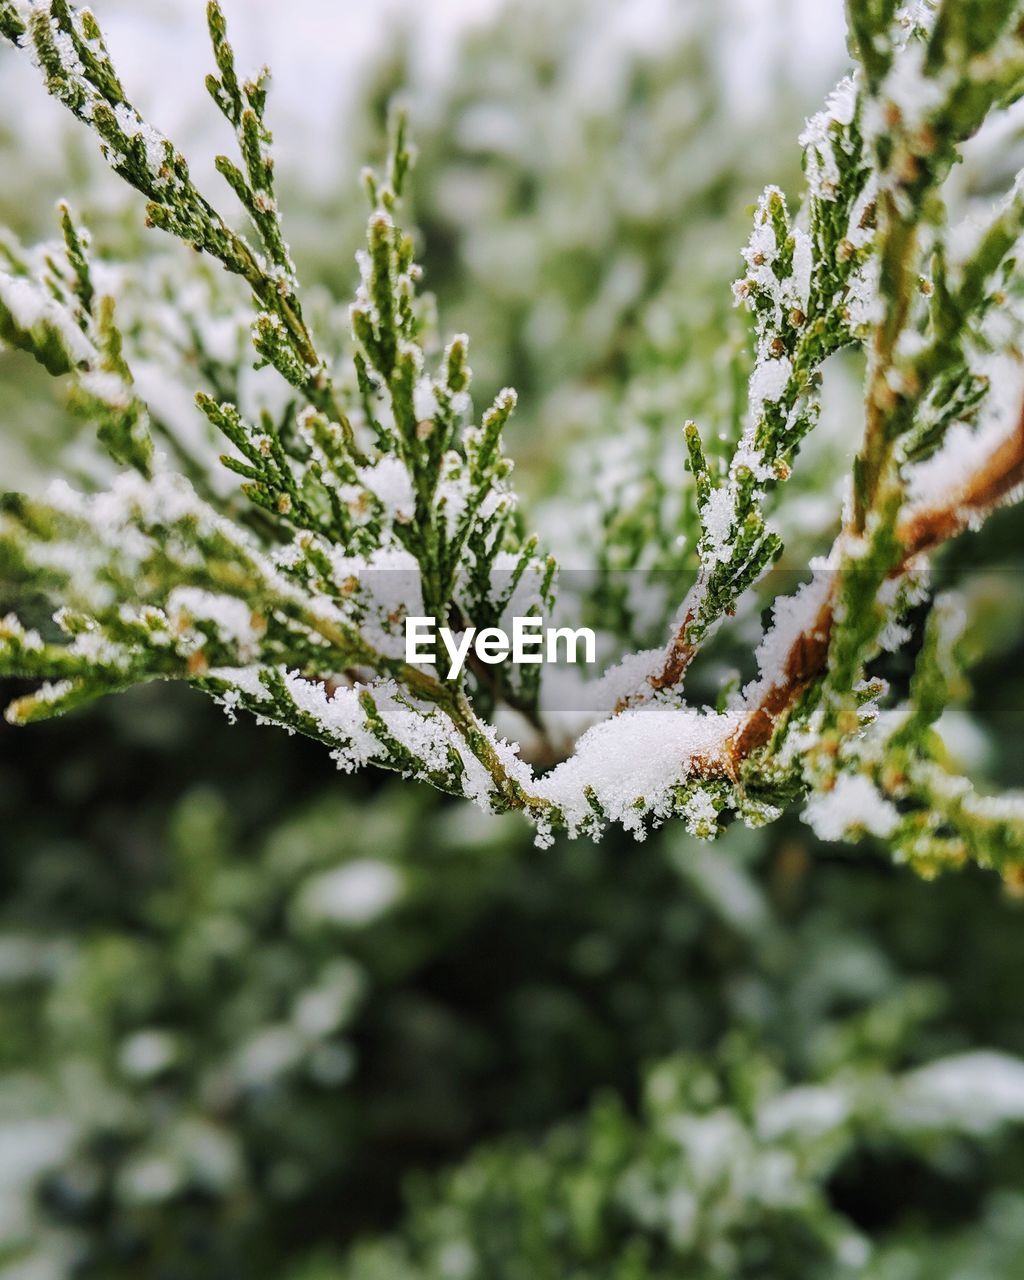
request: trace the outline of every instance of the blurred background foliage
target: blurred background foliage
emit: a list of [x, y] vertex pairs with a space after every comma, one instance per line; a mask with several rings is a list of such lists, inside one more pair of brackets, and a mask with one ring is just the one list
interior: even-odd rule
[[[225, 717], [182, 690], [147, 688], [62, 723], [0, 733], [0, 1276], [33, 1280], [638, 1280], [865, 1275], [875, 1280], [1007, 1280], [1024, 1254], [1024, 1048], [1022, 908], [995, 879], [974, 873], [927, 884], [870, 850], [821, 849], [795, 820], [706, 847], [671, 828], [638, 847], [617, 838], [535, 851], [526, 828], [382, 779], [343, 780], [316, 746]], [[613, 530], [611, 569], [671, 560], [685, 489], [679, 429], [686, 416], [728, 422], [747, 367], [729, 291], [751, 206], [765, 180], [798, 189], [796, 132], [835, 68], [787, 63], [779, 49], [761, 51], [762, 103], [744, 106], [723, 62], [736, 6], [638, 6], [616, 0], [511, 0], [454, 46], [443, 76], [424, 76], [413, 22], [379, 44], [343, 111], [345, 164], [288, 160], [290, 223], [306, 277], [345, 297], [363, 213], [355, 163], [378, 154], [386, 101], [399, 89], [412, 98], [420, 152], [415, 212], [445, 328], [472, 332], [480, 395], [511, 381], [523, 392], [516, 453], [554, 543], [584, 558], [602, 525]], [[23, 90], [0, 62], [0, 216], [27, 238], [49, 235], [53, 195], [71, 194], [105, 252], [152, 254], [152, 281], [174, 279], [176, 268], [78, 136]], [[1022, 673], [1019, 509], [955, 548], [938, 572], [965, 587], [990, 644], [965, 707], [942, 726], [960, 766], [1019, 784]], [[792, 568], [828, 538], [836, 511], [834, 481], [855, 438], [859, 369], [839, 366], [787, 520]], [[75, 461], [88, 453], [25, 360], [2, 354], [4, 488], [35, 485], [59, 453]], [[203, 55], [181, 36], [177, 94], [195, 102]], [[982, 161], [964, 171], [964, 192], [986, 186]], [[201, 152], [206, 139], [182, 107], [182, 126]]]

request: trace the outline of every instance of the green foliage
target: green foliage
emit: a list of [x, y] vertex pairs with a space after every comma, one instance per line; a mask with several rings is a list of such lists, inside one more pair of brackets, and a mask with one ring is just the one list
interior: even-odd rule
[[[703, 1279], [762, 1275], [767, 1264], [773, 1276], [862, 1276], [870, 1260], [884, 1275], [890, 1258], [898, 1267], [902, 1250], [882, 1248], [878, 1259], [854, 1223], [828, 1205], [828, 1181], [856, 1149], [866, 1130], [874, 1141], [932, 1159], [938, 1081], [982, 1064], [951, 1060], [900, 1075], [845, 1070], [839, 1078], [788, 1090], [771, 1061], [746, 1044], [733, 1042], [716, 1062], [681, 1056], [659, 1064], [647, 1075], [640, 1118], [633, 1118], [611, 1097], [594, 1104], [584, 1123], [554, 1131], [541, 1145], [514, 1142], [477, 1153], [469, 1163], [415, 1194], [402, 1239], [358, 1248], [346, 1266], [299, 1269], [302, 1280], [445, 1277], [454, 1273], [466, 1278], [607, 1277], [611, 1280], [665, 1280], [682, 1272]], [[979, 1134], [979, 1118], [968, 1106], [958, 1118], [950, 1108], [939, 1122], [947, 1133]]]
[[[411, 786], [339, 779], [310, 736], [357, 757], [520, 808], [533, 782], [495, 794], [490, 765], [514, 768], [482, 723], [511, 701], [543, 723], [544, 705], [510, 673], [437, 705], [435, 688], [371, 682], [387, 631], [350, 602], [349, 575], [385, 551], [446, 595], [460, 523], [441, 518], [455, 484], [482, 517], [488, 471], [507, 490], [506, 459], [489, 451], [503, 414], [413, 432], [407, 362], [421, 349], [434, 425], [469, 388], [464, 344], [439, 342], [398, 221], [407, 147], [398, 136], [380, 177], [368, 180], [372, 211], [355, 337], [331, 303], [303, 292], [303, 321], [328, 367], [337, 409], [311, 404], [300, 358], [270, 308], [237, 304], [251, 282], [174, 249], [140, 258], [129, 231], [97, 237], [133, 264], [111, 263], [64, 214], [62, 243], [4, 254], [5, 273], [30, 285], [45, 322], [26, 347], [55, 357], [72, 393], [107, 359], [144, 412], [154, 475], [116, 479], [80, 428], [102, 426], [105, 408], [88, 407], [58, 465], [86, 494], [7, 499], [0, 580], [23, 621], [2, 624], [21, 716], [168, 675], [280, 720], [294, 737], [212, 719], [208, 704], [155, 684], [2, 742], [0, 874], [0, 1272], [109, 1280], [424, 1280], [451, 1276], [863, 1275], [880, 1280], [1006, 1280], [1020, 1256], [1019, 906], [973, 870], [929, 885], [918, 877], [975, 859], [1019, 881], [1019, 804], [979, 797], [962, 773], [1018, 781], [1021, 611], [1009, 584], [1020, 511], [951, 546], [926, 622], [921, 576], [904, 574], [876, 614], [880, 563], [847, 575], [835, 650], [732, 776], [671, 775], [671, 805], [682, 815], [638, 851], [617, 833], [536, 852], [515, 819], [482, 816]], [[805, 214], [767, 204], [778, 257], [744, 264], [755, 342], [744, 352], [722, 283], [755, 172], [795, 194], [775, 123], [728, 125], [707, 54], [714, 22], [645, 58], [618, 51], [623, 87], [596, 108], [574, 96], [583, 41], [569, 4], [552, 17], [522, 9], [464, 54], [449, 116], [423, 136], [416, 209], [443, 310], [493, 349], [473, 359], [486, 392], [520, 381], [515, 451], [546, 496], [536, 520], [566, 564], [585, 550], [598, 587], [561, 579], [628, 648], [663, 644], [681, 595], [675, 575], [651, 608], [637, 581], [701, 569], [699, 511], [730, 486], [730, 461], [750, 422], [747, 378], [777, 336], [809, 370], [793, 420], [762, 435], [793, 471], [754, 484], [755, 538], [720, 575], [724, 604], [759, 537], [780, 536], [783, 557], [686, 672], [689, 698], [735, 716], [737, 693], [753, 675], [759, 610], [835, 533], [848, 454], [863, 425], [851, 389], [878, 329], [870, 217], [839, 240], [845, 197], [810, 196], [839, 300], [820, 292], [821, 337], [848, 350], [818, 369], [807, 336], [767, 305], [786, 284]], [[1016, 390], [1011, 359], [1020, 298], [1011, 223], [977, 200], [989, 238], [946, 237], [963, 197], [951, 185], [924, 197], [899, 366], [941, 341], [935, 372], [887, 463], [913, 485], [896, 528], [868, 519], [871, 556], [897, 556], [973, 525], [1010, 494], [993, 389]], [[477, 623], [494, 622], [529, 541], [509, 510], [466, 534], [454, 596]], [[215, 100], [229, 119], [253, 113], [225, 174], [247, 212], [279, 222], [265, 201], [267, 126], [258, 86], [250, 102], [214, 12]], [[841, 120], [824, 119], [804, 139], [812, 193], [875, 162]], [[753, 823], [806, 794], [813, 827], [830, 840], [871, 832], [914, 871], [828, 849], [786, 816], [765, 832], [724, 831], [738, 803]], [[4, 358], [12, 433], [43, 407], [30, 361]], [[474, 103], [525, 124], [520, 148], [472, 141]], [[618, 769], [669, 754], [671, 718], [617, 753]], [[641, 819], [627, 778], [623, 802], [585, 792], [588, 822]], [[117, 337], [59, 354], [99, 319], [117, 279]], [[661, 179], [639, 213], [623, 180], [631, 158]], [[860, 73], [881, 103], [902, 34]], [[968, 153], [963, 185], [992, 193], [999, 167]], [[516, 557], [495, 577], [480, 565], [500, 526]], [[540, 482], [535, 461], [570, 435], [577, 447]], [[966, 484], [959, 511], [934, 501], [951, 475]], [[795, 432], [822, 395], [823, 411], [794, 458]], [[201, 391], [199, 409], [181, 412], [166, 387]], [[440, 441], [460, 459], [432, 490]], [[3, 33], [23, 39], [18, 9], [5, 5]], [[648, 698], [645, 672], [614, 696]], [[394, 459], [406, 470], [400, 492], [382, 484]], [[810, 673], [817, 633], [797, 631]], [[863, 87], [854, 119], [878, 124]], [[681, 711], [668, 684], [651, 710]], [[357, 699], [327, 695], [355, 674]], [[540, 555], [520, 580], [545, 585]], [[257, 226], [251, 251], [277, 261]], [[593, 500], [580, 477], [606, 478]], [[518, 226], [530, 254], [509, 253]]]
[[[39, 1180], [4, 1200], [5, 1244], [82, 1276], [278, 1277], [289, 1271], [362, 1276], [380, 1253], [401, 1273], [433, 1275], [448, 1247], [468, 1240], [483, 1274], [530, 1264], [611, 1275], [634, 1254], [650, 1268], [690, 1265], [725, 1275], [740, 1257], [797, 1277], [813, 1257], [826, 1275], [838, 1254], [914, 1240], [922, 1214], [941, 1225], [947, 1195], [968, 1197], [979, 1172], [1011, 1189], [1019, 1159], [1020, 1065], [1006, 1054], [960, 1055], [978, 1018], [1001, 1049], [1021, 1051], [1014, 964], [1020, 915], [977, 876], [927, 886], [909, 872], [812, 861], [796, 828], [778, 859], [751, 837], [708, 851], [667, 830], [642, 858], [616, 845], [568, 845], [538, 855], [517, 823], [489, 821], [471, 809], [424, 807], [425, 794], [393, 786], [376, 797], [328, 794], [316, 750], [285, 741], [272, 753], [245, 731], [149, 699], [147, 740], [134, 739], [129, 777], [110, 748], [125, 735], [93, 718], [85, 776], [48, 779], [42, 801], [54, 820], [20, 813], [1, 869], [8, 891], [0, 928], [5, 1056], [0, 1082], [1, 1149], [24, 1147]], [[418, 1191], [401, 1239], [359, 1250], [349, 1263], [303, 1260], [393, 1219], [398, 1174], [453, 1159], [497, 1128], [514, 1133]], [[169, 767], [185, 746], [208, 751], [215, 783], [181, 795]], [[881, 1177], [896, 1202], [884, 1233], [863, 1224], [861, 1204]], [[643, 1114], [634, 1116], [636, 1062], [662, 1059], [683, 1044], [689, 1052], [651, 1069]], [[63, 833], [58, 823], [72, 793], [86, 802], [86, 821]], [[596, 1089], [613, 1090], [586, 1121], [570, 1120]], [[121, 798], [156, 776], [142, 809]], [[965, 939], [964, 959], [944, 941], [957, 921]]]
[[[384, 178], [366, 177], [372, 209], [360, 262], [362, 282], [351, 310], [353, 389], [342, 393], [306, 322], [277, 204], [266, 114], [267, 72], [241, 82], [218, 5], [207, 6], [217, 76], [206, 79], [213, 101], [235, 130], [242, 167], [221, 156], [216, 165], [250, 218], [259, 248], [233, 229], [193, 184], [185, 158], [129, 105], [92, 16], [61, 2], [6, 17], [7, 38], [32, 45], [50, 92], [97, 133], [109, 164], [147, 200], [148, 221], [214, 259], [251, 288], [256, 368], [271, 366], [292, 393], [281, 416], [265, 408], [252, 424], [235, 401], [199, 391], [198, 407], [235, 450], [223, 458], [264, 520], [247, 526], [172, 470], [151, 471], [147, 422], [108, 302], [96, 304], [83, 238], [64, 214], [66, 267], [37, 279], [5, 277], [4, 332], [54, 373], [83, 369], [75, 399], [117, 461], [134, 464], [148, 484], [117, 480], [107, 498], [9, 504], [4, 545], [25, 586], [63, 581], [63, 604], [82, 617], [65, 653], [9, 621], [5, 670], [58, 679], [12, 707], [14, 720], [38, 719], [142, 679], [185, 678], [227, 704], [327, 742], [342, 769], [378, 763], [494, 809], [525, 809], [546, 843], [553, 828], [592, 832], [615, 820], [633, 831], [673, 814], [710, 837], [730, 813], [758, 826], [806, 790], [818, 832], [896, 834], [899, 803], [928, 803], [932, 762], [923, 746], [901, 771], [863, 767], [884, 757], [885, 743], [862, 744], [860, 729], [873, 707], [859, 690], [913, 598], [915, 561], [1011, 496], [1023, 467], [1019, 440], [974, 455], [974, 482], [924, 501], [918, 476], [964, 413], [999, 412], [976, 350], [1010, 356], [1014, 339], [988, 332], [1021, 233], [1022, 201], [1012, 191], [969, 252], [952, 266], [941, 187], [962, 146], [994, 111], [1017, 98], [1024, 58], [1009, 4], [992, 10], [964, 37], [946, 5], [933, 21], [854, 5], [851, 25], [864, 67], [840, 85], [802, 135], [808, 189], [796, 221], [777, 186], [762, 196], [736, 294], [753, 316], [755, 352], [731, 458], [709, 459], [693, 424], [686, 431], [696, 522], [696, 582], [679, 605], [666, 647], [612, 668], [589, 694], [599, 720], [561, 767], [540, 779], [487, 720], [503, 702], [527, 719], [543, 756], [556, 756], [541, 681], [506, 668], [444, 678], [404, 662], [401, 621], [412, 613], [463, 626], [494, 624], [512, 610], [551, 608], [554, 567], [523, 530], [501, 441], [516, 401], [508, 388], [472, 426], [466, 337], [454, 337], [430, 372], [432, 334], [419, 300], [414, 240], [395, 221], [412, 160], [403, 118], [396, 121]], [[792, 473], [799, 446], [819, 421], [823, 364], [849, 345], [868, 350], [864, 441], [853, 466], [851, 507], [831, 554], [830, 577], [775, 605], [775, 623], [757, 651], [759, 676], [712, 716], [682, 702], [681, 685], [697, 654], [784, 551], [784, 535], [767, 522], [768, 499]], [[970, 855], [1001, 868], [1020, 833], [1019, 804], [991, 811], [974, 799], [941, 825], [967, 834]], [[643, 541], [662, 523], [637, 512], [615, 523], [599, 566], [641, 566]], [[671, 728], [678, 770], [608, 768], [648, 754], [636, 747]], [[368, 579], [397, 569], [409, 579], [382, 592]], [[86, 562], [64, 576], [72, 547], [92, 547]], [[899, 837], [898, 852], [918, 859], [924, 846]], [[96, 349], [71, 353], [80, 333]]]

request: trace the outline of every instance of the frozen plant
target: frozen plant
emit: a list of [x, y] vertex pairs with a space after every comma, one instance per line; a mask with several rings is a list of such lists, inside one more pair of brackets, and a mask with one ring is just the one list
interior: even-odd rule
[[[711, 839], [733, 816], [759, 826], [799, 799], [822, 839], [874, 834], [925, 872], [973, 859], [1012, 875], [1024, 843], [1024, 799], [986, 796], [947, 772], [933, 725], [958, 689], [969, 616], [947, 595], [932, 608], [912, 681], [902, 698], [883, 679], [885, 654], [907, 644], [927, 596], [928, 555], [1011, 500], [1024, 482], [1024, 384], [1018, 351], [1024, 314], [1016, 258], [1024, 229], [1024, 193], [1019, 180], [980, 224], [950, 227], [943, 186], [966, 141], [1024, 94], [1024, 7], [1016, 0], [948, 0], [899, 9], [889, 0], [850, 0], [849, 24], [856, 65], [802, 135], [807, 191], [796, 216], [775, 186], [761, 197], [735, 296], [752, 317], [755, 352], [740, 429], [727, 459], [706, 452], [696, 423], [682, 432], [699, 528], [699, 570], [661, 647], [630, 656], [586, 690], [591, 718], [564, 749], [551, 698], [535, 669], [473, 664], [456, 677], [405, 662], [402, 618], [425, 613], [458, 630], [552, 607], [558, 575], [518, 511], [502, 439], [516, 400], [506, 389], [478, 419], [472, 410], [467, 338], [435, 343], [411, 238], [398, 221], [413, 156], [398, 118], [385, 172], [365, 175], [371, 208], [346, 361], [334, 360], [312, 331], [276, 203], [265, 72], [240, 80], [218, 4], [207, 7], [216, 68], [206, 87], [237, 136], [240, 159], [216, 163], [252, 225], [244, 235], [196, 188], [183, 155], [131, 106], [92, 14], [60, 0], [0, 0], [0, 34], [35, 58], [49, 92], [96, 134], [109, 165], [146, 200], [148, 222], [223, 265], [249, 292], [255, 362], [277, 374], [282, 389], [272, 407], [247, 416], [237, 401], [200, 389], [197, 403], [227, 444], [222, 463], [240, 477], [249, 512], [154, 446], [150, 411], [133, 378], [130, 354], [82, 228], [62, 210], [63, 244], [31, 253], [9, 244], [0, 278], [0, 336], [70, 382], [72, 409], [91, 420], [121, 472], [106, 491], [80, 493], [58, 480], [42, 499], [8, 495], [0, 527], [0, 566], [13, 590], [57, 606], [48, 636], [8, 616], [0, 633], [0, 673], [43, 682], [7, 710], [15, 724], [44, 718], [145, 680], [182, 679], [239, 711], [324, 741], [343, 770], [378, 764], [497, 810], [524, 810], [545, 842], [556, 829], [596, 835], [612, 821], [642, 837], [648, 826], [678, 816], [694, 834]], [[780, 598], [757, 652], [758, 675], [713, 710], [684, 701], [686, 673], [783, 550], [770, 514], [820, 413], [822, 365], [841, 349], [863, 350], [867, 363], [863, 432], [833, 548], [795, 595]], [[554, 766], [538, 775], [508, 733]]]
[[[771, 1060], [737, 1036], [708, 1058], [682, 1055], [657, 1063], [646, 1074], [638, 1120], [614, 1096], [598, 1099], [581, 1122], [564, 1123], [545, 1136], [506, 1140], [477, 1149], [463, 1164], [416, 1188], [401, 1228], [389, 1237], [359, 1245], [340, 1263], [297, 1267], [294, 1280], [441, 1280], [456, 1274], [466, 1280], [511, 1280], [522, 1275], [587, 1276], [589, 1280], [722, 1280], [769, 1274], [816, 1280], [911, 1275], [907, 1237], [895, 1226], [906, 1204], [897, 1203], [884, 1239], [875, 1241], [834, 1200], [829, 1184], [866, 1135], [909, 1158], [935, 1159], [937, 1133], [992, 1137], [1022, 1119], [1024, 1076], [1015, 1059], [984, 1052], [949, 1057], [905, 1073], [851, 1066], [818, 1082], [788, 1087]], [[961, 1233], [941, 1233], [943, 1248], [962, 1244]]]

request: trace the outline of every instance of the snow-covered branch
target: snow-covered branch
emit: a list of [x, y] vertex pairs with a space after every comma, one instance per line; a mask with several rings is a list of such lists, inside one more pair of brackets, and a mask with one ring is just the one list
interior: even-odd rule
[[[0, 566], [10, 589], [52, 600], [58, 631], [45, 637], [9, 616], [0, 629], [0, 673], [44, 682], [9, 708], [13, 722], [36, 720], [147, 679], [182, 679], [238, 711], [323, 741], [343, 770], [380, 765], [495, 809], [523, 809], [545, 842], [555, 829], [598, 835], [610, 821], [637, 833], [673, 817], [710, 839], [734, 816], [758, 826], [805, 798], [809, 819], [826, 838], [873, 832], [922, 864], [943, 841], [1006, 871], [1024, 826], [1016, 801], [992, 807], [958, 784], [923, 829], [919, 815], [940, 786], [921, 700], [929, 684], [926, 646], [912, 703], [894, 705], [875, 664], [907, 638], [906, 616], [924, 597], [924, 557], [1016, 497], [1024, 478], [1023, 380], [1018, 353], [1024, 316], [1014, 272], [1024, 221], [1019, 183], [962, 250], [944, 212], [943, 185], [964, 144], [1024, 88], [1021, 5], [1001, 0], [962, 30], [954, 0], [888, 21], [887, 6], [849, 5], [858, 62], [801, 134], [807, 188], [796, 212], [774, 185], [760, 199], [734, 294], [751, 319], [753, 348], [742, 418], [727, 460], [688, 422], [677, 465], [688, 463], [700, 529], [696, 574], [663, 649], [628, 656], [597, 682], [579, 681], [582, 711], [566, 734], [549, 673], [477, 649], [450, 671], [409, 661], [405, 620], [425, 616], [460, 636], [494, 633], [511, 615], [540, 617], [556, 610], [557, 568], [523, 520], [503, 443], [518, 401], [506, 387], [481, 415], [473, 411], [468, 337], [435, 340], [414, 237], [403, 225], [403, 197], [414, 161], [404, 118], [396, 115], [384, 170], [364, 175], [371, 210], [344, 341], [316, 339], [278, 208], [267, 106], [268, 72], [240, 78], [218, 4], [207, 6], [215, 66], [206, 88], [234, 132], [239, 157], [216, 162], [253, 229], [244, 235], [197, 189], [182, 153], [132, 107], [92, 15], [61, 0], [0, 1], [0, 34], [35, 58], [49, 92], [96, 135], [112, 169], [146, 199], [146, 219], [244, 282], [255, 365], [276, 375], [276, 400], [253, 411], [184, 301], [169, 300], [192, 347], [198, 411], [223, 448], [219, 472], [149, 403], [115, 313], [108, 265], [93, 262], [87, 233], [62, 209], [63, 243], [28, 252], [8, 244], [0, 277], [0, 339], [71, 382], [71, 404], [123, 470], [104, 491], [80, 494], [59, 480], [42, 499], [7, 496], [0, 519]], [[683, 678], [786, 550], [777, 519], [803, 443], [820, 421], [825, 363], [843, 349], [866, 353], [864, 432], [832, 550], [795, 595], [780, 597], [757, 654], [758, 675], [716, 710], [683, 701]], [[224, 485], [225, 472], [241, 478], [240, 496]], [[552, 762], [538, 774], [526, 757]]]

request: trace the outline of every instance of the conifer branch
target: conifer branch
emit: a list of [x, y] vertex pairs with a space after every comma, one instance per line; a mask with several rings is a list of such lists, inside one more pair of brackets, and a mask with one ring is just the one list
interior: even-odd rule
[[[597, 836], [612, 821], [635, 833], [675, 816], [695, 835], [712, 839], [733, 818], [761, 826], [798, 800], [823, 839], [874, 833], [926, 871], [970, 858], [1012, 875], [1024, 842], [1016, 799], [981, 800], [968, 782], [945, 781], [931, 726], [945, 702], [935, 672], [949, 667], [940, 637], [924, 645], [908, 702], [894, 706], [874, 663], [904, 639], [926, 557], [1015, 498], [1024, 482], [1024, 418], [1001, 421], [999, 378], [1011, 370], [1024, 323], [1012, 281], [1024, 231], [1024, 198], [1018, 181], [962, 256], [953, 252], [943, 185], [965, 142], [1024, 91], [1024, 28], [1018, 0], [995, 0], [966, 24], [955, 0], [910, 17], [884, 2], [849, 0], [856, 67], [801, 134], [807, 190], [795, 216], [776, 186], [761, 197], [734, 297], [752, 319], [753, 363], [727, 466], [690, 421], [682, 439], [699, 527], [698, 571], [662, 650], [631, 656], [589, 687], [593, 712], [548, 772], [538, 776], [496, 726], [507, 709], [526, 722], [536, 757], [552, 758], [555, 714], [542, 673], [504, 660], [414, 664], [404, 648], [403, 620], [424, 615], [459, 636], [499, 626], [512, 611], [546, 617], [555, 606], [556, 565], [523, 526], [503, 440], [514, 427], [515, 392], [504, 388], [479, 418], [473, 412], [468, 338], [460, 333], [434, 354], [413, 237], [403, 226], [403, 197], [415, 160], [404, 116], [395, 115], [383, 170], [364, 174], [370, 207], [348, 342], [351, 392], [313, 340], [277, 202], [267, 112], [268, 72], [241, 78], [216, 0], [206, 11], [215, 67], [205, 86], [236, 136], [237, 156], [216, 161], [252, 226], [244, 236], [196, 189], [183, 155], [132, 108], [92, 15], [62, 0], [0, 1], [0, 34], [35, 56], [49, 92], [97, 136], [110, 167], [147, 200], [147, 219], [243, 279], [252, 295], [251, 336], [257, 362], [281, 379], [284, 409], [248, 411], [197, 334], [198, 404], [250, 509], [245, 517], [136, 391], [132, 350], [94, 276], [87, 232], [61, 207], [62, 244], [31, 253], [9, 244], [0, 276], [0, 339], [69, 381], [71, 410], [90, 421], [122, 472], [107, 491], [84, 496], [58, 482], [43, 500], [7, 496], [0, 514], [0, 568], [5, 582], [53, 600], [63, 641], [44, 639], [9, 616], [0, 629], [0, 673], [44, 682], [7, 712], [23, 723], [148, 679], [182, 679], [225, 705], [325, 743], [343, 770], [380, 765], [497, 810], [526, 811], [544, 844], [556, 829]], [[686, 672], [784, 551], [774, 520], [805, 439], [820, 421], [823, 367], [841, 349], [864, 350], [868, 365], [863, 435], [834, 549], [796, 596], [779, 598], [757, 654], [758, 676], [710, 712], [681, 700]], [[609, 533], [608, 564], [624, 536], [642, 560], [643, 513]]]

